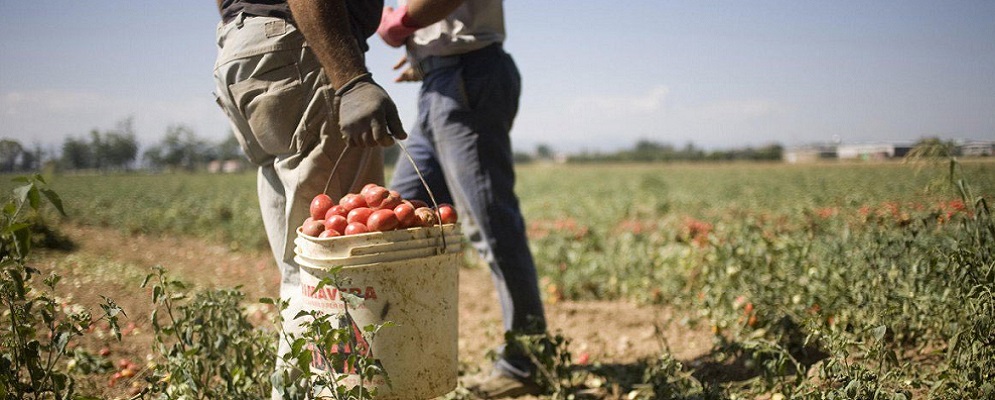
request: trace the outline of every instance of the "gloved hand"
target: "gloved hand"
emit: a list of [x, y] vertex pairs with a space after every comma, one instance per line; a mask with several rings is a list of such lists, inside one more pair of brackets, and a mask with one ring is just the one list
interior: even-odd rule
[[394, 139], [401, 140], [407, 138], [407, 134], [404, 130], [398, 115], [397, 108], [384, 89], [374, 82], [370, 73], [365, 73], [349, 81], [336, 91], [333, 105], [338, 111], [338, 122], [344, 139], [350, 146], [361, 147], [388, 146], [394, 143]]
[[388, 6], [383, 8], [382, 17], [377, 32], [386, 43], [393, 47], [400, 47], [414, 32], [423, 27], [412, 19], [407, 14], [407, 6], [401, 6], [396, 9]]

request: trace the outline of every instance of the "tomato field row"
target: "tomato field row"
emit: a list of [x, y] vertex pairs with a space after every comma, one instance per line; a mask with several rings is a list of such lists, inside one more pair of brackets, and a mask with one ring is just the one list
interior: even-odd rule
[[[518, 168], [518, 190], [546, 301], [622, 299], [671, 305], [687, 314], [686, 323], [710, 325], [717, 342], [711, 356], [718, 362], [741, 362], [754, 378], [745, 384], [676, 393], [686, 397], [749, 397], [773, 393], [802, 398], [973, 398], [995, 395], [995, 365], [995, 224], [989, 211], [995, 195], [995, 162], [977, 162], [928, 164], [829, 164], [798, 166], [772, 164], [646, 165], [531, 165]], [[111, 227], [137, 233], [189, 235], [226, 243], [235, 251], [266, 248], [255, 192], [255, 174], [132, 175], [60, 176], [50, 179], [51, 187], [65, 198], [68, 218], [77, 223]]]

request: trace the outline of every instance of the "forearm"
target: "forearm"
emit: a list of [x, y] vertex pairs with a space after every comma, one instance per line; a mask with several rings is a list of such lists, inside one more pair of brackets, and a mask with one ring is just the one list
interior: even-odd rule
[[315, 55], [324, 68], [326, 74], [334, 87], [339, 88], [351, 79], [366, 72], [363, 54], [351, 32], [348, 14], [344, 1], [340, 0], [322, 1], [294, 0], [287, 0], [297, 26], [301, 31]]
[[422, 26], [430, 25], [443, 19], [451, 13], [462, 4], [464, 0], [410, 0], [407, 4], [407, 16]]

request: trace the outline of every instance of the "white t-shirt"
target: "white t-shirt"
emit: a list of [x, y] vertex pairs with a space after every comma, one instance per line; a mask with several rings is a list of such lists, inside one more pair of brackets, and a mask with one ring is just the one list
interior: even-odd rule
[[[429, 56], [444, 56], [461, 54], [480, 49], [494, 43], [504, 42], [505, 34], [502, 0], [467, 0], [443, 20], [418, 30], [408, 42], [407, 49], [411, 57], [417, 60], [421, 60]], [[402, 5], [407, 2], [401, 0]]]

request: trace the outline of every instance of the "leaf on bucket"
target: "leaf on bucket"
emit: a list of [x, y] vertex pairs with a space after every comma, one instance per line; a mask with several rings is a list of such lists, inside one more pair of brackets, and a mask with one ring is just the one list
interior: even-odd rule
[[348, 306], [355, 308], [359, 306], [363, 303], [364, 299], [362, 297], [346, 292], [340, 292], [342, 297], [343, 301], [345, 301]]

